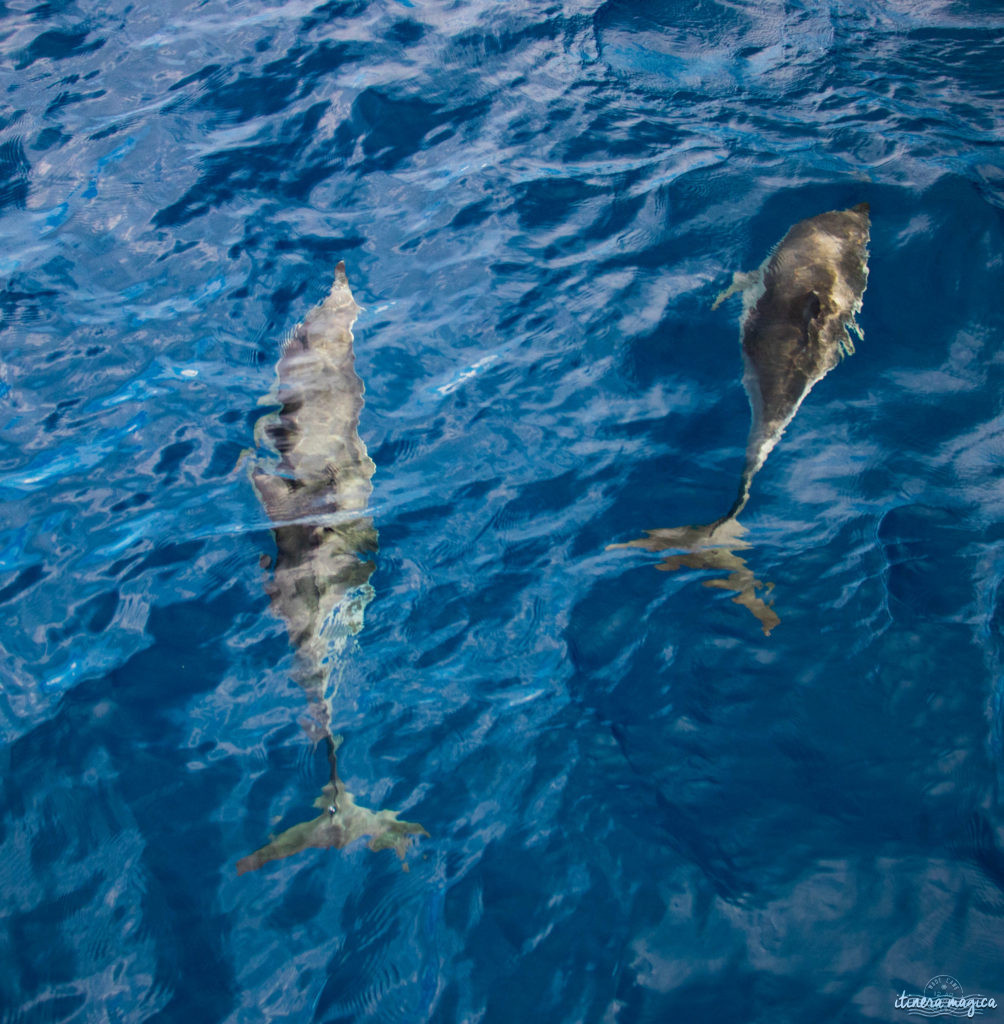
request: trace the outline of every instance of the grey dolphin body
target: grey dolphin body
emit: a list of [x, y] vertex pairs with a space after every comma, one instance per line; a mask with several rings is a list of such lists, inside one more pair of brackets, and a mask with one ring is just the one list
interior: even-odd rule
[[676, 550], [681, 553], [664, 559], [659, 568], [673, 570], [682, 567], [727, 571], [727, 579], [708, 580], [708, 585], [738, 591], [735, 601], [751, 609], [767, 634], [780, 621], [775, 611], [757, 593], [763, 586], [734, 551], [749, 547], [737, 518], [749, 500], [751, 483], [813, 386], [854, 349], [849, 330], [862, 337], [855, 318], [860, 309], [868, 275], [869, 207], [865, 202], [850, 209], [823, 213], [795, 224], [756, 271], [734, 275], [733, 284], [716, 299], [713, 309], [737, 291], [743, 294], [741, 339], [744, 367], [743, 383], [749, 397], [752, 419], [738, 494], [729, 512], [708, 525], [649, 531], [645, 537], [612, 547], [639, 547], [654, 551]]
[[302, 681], [318, 688], [322, 697], [329, 672], [327, 662], [332, 644], [344, 645], [344, 630], [337, 630], [336, 619], [350, 595], [354, 595], [358, 621], [346, 624], [353, 633], [361, 626], [361, 613], [371, 595], [367, 582], [375, 563], [359, 556], [377, 551], [377, 535], [370, 517], [365, 515], [372, 490], [371, 479], [375, 468], [357, 431], [365, 387], [355, 371], [352, 328], [359, 311], [348, 285], [343, 263], [339, 263], [333, 287], [323, 302], [310, 311], [289, 337], [277, 366], [276, 384], [266, 400], [280, 408], [262, 418], [256, 427], [256, 440], [279, 454], [279, 462], [260, 465], [252, 475], [255, 488], [274, 526], [277, 553], [270, 592], [274, 611], [286, 622], [297, 654]]
[[363, 612], [373, 593], [368, 581], [375, 563], [364, 556], [377, 551], [377, 532], [366, 514], [374, 466], [357, 431], [365, 388], [355, 371], [352, 328], [359, 310], [350, 290], [343, 263], [339, 263], [330, 293], [291, 334], [277, 366], [276, 384], [267, 400], [279, 408], [258, 421], [256, 439], [273, 452], [273, 459], [259, 463], [253, 474], [253, 484], [273, 524], [277, 552], [269, 591], [274, 612], [285, 621], [296, 653], [295, 677], [309, 698], [315, 730], [327, 747], [331, 775], [315, 805], [323, 811], [317, 818], [293, 826], [236, 865], [240, 874], [309, 847], [342, 847], [362, 836], [369, 836], [371, 849], [394, 848], [403, 859], [411, 835], [425, 833], [420, 825], [397, 820], [396, 812], [359, 807], [337, 775], [337, 751], [342, 739], [331, 732], [330, 687], [337, 660], [350, 636], [361, 628]]

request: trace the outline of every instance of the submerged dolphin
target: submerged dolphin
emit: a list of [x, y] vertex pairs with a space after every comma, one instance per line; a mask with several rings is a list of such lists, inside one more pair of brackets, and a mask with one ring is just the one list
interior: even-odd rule
[[271, 860], [286, 857], [308, 847], [343, 847], [359, 837], [369, 836], [371, 849], [394, 848], [403, 860], [411, 835], [426, 834], [421, 825], [397, 820], [396, 812], [359, 807], [337, 775], [337, 751], [342, 739], [331, 732], [330, 685], [336, 660], [350, 637], [362, 627], [363, 612], [373, 593], [368, 580], [375, 564], [364, 556], [377, 551], [377, 532], [366, 514], [374, 466], [357, 431], [364, 389], [354, 367], [352, 327], [359, 312], [340, 261], [330, 293], [292, 333], [277, 366], [277, 382], [267, 400], [279, 408], [263, 417], [256, 426], [256, 440], [280, 456], [257, 466], [251, 479], [272, 522], [277, 551], [270, 591], [273, 611], [286, 622], [296, 654], [296, 679], [309, 698], [315, 729], [327, 747], [331, 778], [314, 804], [323, 811], [314, 819], [295, 825], [237, 864], [238, 873], [254, 870]]
[[664, 559], [659, 568], [672, 571], [683, 566], [729, 572], [726, 579], [707, 580], [707, 585], [739, 592], [734, 600], [753, 611], [767, 634], [781, 620], [757, 592], [763, 586], [735, 551], [749, 547], [737, 518], [749, 500], [751, 483], [813, 386], [855, 348], [848, 330], [862, 338], [856, 319], [868, 278], [869, 206], [865, 202], [850, 209], [823, 213], [795, 224], [756, 271], [735, 274], [731, 286], [717, 297], [713, 309], [737, 291], [743, 294], [741, 339], [744, 367], [743, 382], [751, 404], [752, 420], [738, 495], [726, 515], [710, 524], [648, 531], [645, 537], [611, 547], [639, 547], [652, 551], [676, 550], [681, 553]]

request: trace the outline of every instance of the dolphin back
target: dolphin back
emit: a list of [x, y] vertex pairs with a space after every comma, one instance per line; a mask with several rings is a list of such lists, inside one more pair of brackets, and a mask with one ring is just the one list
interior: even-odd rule
[[841, 357], [855, 352], [850, 332], [862, 336], [856, 321], [868, 277], [869, 206], [863, 203], [850, 209], [823, 213], [795, 224], [753, 275], [745, 275], [741, 342], [744, 368], [743, 382], [751, 403], [752, 420], [740, 490], [730, 515], [737, 515], [748, 499], [750, 484], [812, 387], [840, 362]]
[[[279, 407], [260, 421], [255, 433], [270, 456], [261, 462], [253, 475], [253, 483], [272, 522], [277, 550], [271, 593], [274, 609], [286, 622], [301, 662], [301, 678], [314, 675], [323, 689], [333, 644], [359, 630], [369, 591], [365, 586], [374, 567], [368, 556], [377, 550], [377, 535], [370, 517], [364, 514], [371, 496], [374, 465], [357, 430], [365, 391], [355, 368], [352, 327], [359, 311], [348, 284], [343, 263], [339, 263], [330, 293], [291, 333], [278, 363], [276, 381], [267, 400]], [[355, 602], [347, 601], [351, 591], [358, 591]]]
[[[276, 469], [255, 476], [264, 505], [274, 522], [327, 512], [364, 510], [369, 501], [374, 466], [357, 431], [363, 403], [364, 387], [355, 370], [353, 326], [360, 309], [351, 294], [343, 262], [339, 262], [330, 294], [291, 332], [278, 363], [276, 381], [266, 401], [278, 405], [278, 410], [261, 421], [256, 431], [280, 458]], [[284, 481], [285, 487], [259, 480], [258, 476]]]

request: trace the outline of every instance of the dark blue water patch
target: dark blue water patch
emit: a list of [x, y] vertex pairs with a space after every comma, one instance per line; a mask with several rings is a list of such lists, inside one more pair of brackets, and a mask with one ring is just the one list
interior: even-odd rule
[[197, 83], [201, 85], [200, 96], [193, 106], [217, 114], [221, 122], [238, 124], [282, 111], [293, 99], [308, 96], [322, 79], [334, 73], [345, 73], [348, 68], [365, 60], [368, 50], [361, 44], [322, 42], [310, 46], [300, 45], [276, 60], [263, 64], [260, 75], [241, 74], [228, 81], [234, 70], [214, 62], [170, 86], [171, 93]]
[[236, 441], [221, 443], [215, 446], [211, 460], [207, 465], [203, 474], [204, 478], [209, 479], [229, 476], [233, 469], [239, 462], [245, 449]]
[[[839, 11], [611, 3], [458, 8], [445, 20], [418, 5], [358, 2], [302, 7], [111, 9], [99, 25], [60, 3], [6, 14], [18, 112], [5, 128], [3, 441], [4, 734], [0, 840], [9, 911], [1, 926], [19, 948], [0, 976], [3, 1003], [22, 1018], [378, 1020], [888, 1020], [896, 993], [952, 969], [968, 991], [1000, 984], [1000, 570], [997, 562], [1000, 223], [995, 11], [972, 3], [924, 13], [863, 2]], [[266, 519], [238, 459], [251, 438], [284, 336], [328, 287], [334, 261], [346, 256], [357, 299], [356, 360], [368, 391], [359, 429], [375, 462], [376, 595], [332, 678], [332, 714], [346, 736], [340, 766], [366, 806], [401, 808], [430, 831], [401, 867], [393, 853], [310, 851], [237, 879], [235, 860], [313, 810], [328, 765], [298, 724], [306, 710], [283, 623], [269, 610]], [[767, 580], [782, 621], [771, 636], [700, 572], [658, 573], [644, 553], [603, 551], [650, 528], [713, 519], [733, 500], [749, 424], [735, 307], [709, 310], [732, 270], [754, 268], [796, 219], [867, 199], [873, 206], [871, 275], [860, 318], [866, 339], [808, 398], [758, 478], [748, 515], [749, 564]]]
[[147, 554], [135, 561], [131, 568], [120, 578], [125, 582], [146, 574], [149, 570], [168, 569], [173, 566], [180, 566], [185, 565], [200, 552], [203, 545], [199, 542], [165, 543], [154, 548]]
[[[173, 766], [145, 748], [158, 741], [142, 723], [114, 710], [95, 721], [91, 710], [102, 705], [101, 701], [66, 703], [59, 717], [18, 742], [10, 753], [24, 774], [18, 784], [19, 800], [4, 800], [14, 821], [41, 830], [32, 850], [34, 871], [40, 878], [53, 877], [56, 896], [25, 911], [9, 923], [24, 961], [7, 965], [6, 1004], [36, 1003], [37, 1020], [61, 1020], [72, 1002], [70, 996], [54, 999], [47, 993], [77, 989], [80, 1003], [96, 996], [86, 985], [118, 951], [131, 948], [140, 960], [150, 952], [151, 921], [186, 934], [177, 951], [148, 960], [140, 967], [163, 992], [178, 991], [173, 999], [194, 1014], [220, 1012], [221, 973], [211, 948], [205, 944], [206, 909], [168, 895], [193, 868], [183, 866], [181, 852], [210, 848], [212, 839], [185, 809], [187, 798], [177, 805], [167, 793], [184, 774], [181, 763]], [[63, 779], [58, 786], [29, 778], [56, 755]], [[61, 950], [50, 933], [57, 916], [71, 943]], [[128, 851], [138, 826], [153, 842], [136, 844], [123, 865], [117, 851]], [[144, 858], [149, 881], [136, 890], [136, 855]], [[111, 780], [135, 778], [140, 788]], [[126, 975], [119, 979], [130, 989], [132, 980]], [[206, 989], [195, 997], [190, 985]], [[36, 822], [36, 803], [44, 816]], [[68, 927], [76, 919], [83, 930]], [[133, 993], [146, 1003], [142, 989]]]
[[30, 171], [30, 166], [21, 141], [15, 138], [7, 140], [0, 145], [0, 210], [12, 206], [18, 208], [24, 208], [28, 195]]
[[369, 10], [369, 4], [364, 0], [328, 0], [316, 7], [306, 16], [302, 20], [300, 24], [301, 31], [307, 32], [327, 26], [342, 19], [350, 19], [362, 16]]
[[887, 562], [887, 586], [892, 614], [897, 618], [912, 621], [927, 618], [946, 621], [965, 617], [975, 596], [970, 591], [971, 572], [961, 571], [965, 560], [975, 548], [977, 537], [964, 529], [964, 522], [959, 514], [943, 509], [912, 506], [901, 506], [886, 513], [879, 524], [878, 534]]
[[[794, 690], [778, 689], [777, 682], [748, 665], [733, 676], [712, 671], [691, 645], [660, 649], [646, 623], [645, 578], [635, 575], [637, 599], [625, 603], [627, 578], [619, 585], [616, 606], [601, 587], [575, 611], [568, 646], [578, 668], [577, 694], [610, 725], [624, 756], [626, 776], [649, 788], [689, 838], [689, 856], [729, 891], [759, 890], [770, 875], [758, 853], [765, 845], [742, 830], [762, 824], [776, 834], [798, 833], [801, 841], [821, 849], [854, 848], [861, 842], [921, 851], [939, 848], [979, 860], [962, 824], [980, 814], [981, 795], [988, 781], [985, 745], [976, 737], [960, 740], [984, 700], [982, 655], [957, 621], [968, 605], [965, 599], [945, 608], [938, 630], [955, 638], [940, 653], [924, 642], [923, 633], [901, 631], [889, 637], [882, 667], [846, 676], [839, 687], [819, 686], [828, 669], [821, 663]], [[930, 762], [932, 746], [966, 766], [933, 804], [914, 788], [939, 774]], [[933, 700], [940, 709], [938, 735], [916, 729], [916, 715], [925, 716]], [[719, 728], [729, 734], [729, 754], [712, 739]], [[742, 775], [722, 782], [733, 755]], [[965, 567], [957, 562], [941, 576], [965, 578]], [[849, 702], [857, 711], [843, 724], [839, 708]], [[738, 716], [745, 722], [741, 732], [731, 730], [727, 719]], [[713, 809], [715, 801], [727, 792], [735, 803]], [[914, 765], [906, 774], [885, 770], [903, 762]], [[713, 597], [695, 593], [692, 600], [709, 603]], [[639, 672], [625, 675], [626, 663]]]
[[[187, 881], [194, 872], [220, 873], [230, 859], [220, 846], [224, 835], [219, 826], [195, 819], [190, 810], [200, 791], [234, 783], [231, 769], [223, 762], [193, 778], [185, 768], [187, 753], [178, 746], [175, 719], [170, 707], [187, 692], [198, 692], [218, 672], [221, 664], [202, 625], [215, 619], [217, 602], [200, 602], [170, 608], [152, 617], [149, 628], [156, 645], [136, 656], [112, 676], [87, 688], [92, 692], [76, 695], [67, 713], [85, 716], [90, 708], [111, 697], [112, 709], [91, 732], [105, 745], [120, 768], [119, 790], [139, 828], [153, 840], [143, 852], [149, 881], [144, 917], [185, 936], [184, 941], [159, 951], [156, 982], [171, 996], [164, 1011], [171, 1020], [177, 1014], [211, 1018], [225, 1011], [228, 1000], [227, 969], [218, 954], [221, 921], [191, 890]], [[140, 681], [150, 698], [136, 702], [132, 698]]]
[[0, 290], [0, 306], [8, 323], [13, 321], [28, 322], [40, 320], [46, 317], [48, 304], [60, 294], [55, 289], [40, 287], [33, 282], [22, 282], [19, 275], [12, 275]]
[[[426, 135], [447, 124], [462, 126], [468, 131], [482, 119], [489, 109], [487, 101], [455, 106], [446, 106], [411, 95], [396, 96], [376, 89], [366, 89], [356, 98], [347, 132], [347, 138], [363, 137], [363, 152], [367, 158], [358, 169], [358, 174], [370, 170], [390, 170], [418, 151]], [[455, 127], [437, 141], [445, 141], [454, 134]]]
[[[75, 408], [80, 403], [81, 399], [77, 398], [65, 399], [57, 404], [55, 409], [41, 422], [47, 431], [55, 431], [58, 427], [66, 412], [71, 409]], [[78, 424], [66, 424], [69, 426]]]
[[28, 567], [20, 571], [13, 580], [3, 586], [0, 590], [0, 604], [6, 603], [14, 599], [30, 587], [46, 577], [46, 570], [40, 563]]
[[[284, 122], [275, 142], [264, 138], [251, 146], [235, 148], [210, 158], [198, 184], [185, 196], [156, 214], [154, 224], [161, 227], [181, 223], [207, 212], [210, 208], [238, 197], [242, 191], [262, 188], [266, 194], [293, 200], [305, 198], [311, 190], [340, 169], [353, 169], [357, 174], [390, 169], [417, 152], [428, 133], [437, 126], [453, 122], [469, 133], [487, 110], [486, 101], [463, 105], [435, 103], [413, 95], [396, 96], [373, 88], [363, 90], [354, 101], [350, 118], [339, 125], [332, 138], [316, 148], [314, 157], [291, 162], [288, 158], [290, 147], [311, 138], [328, 106], [319, 102]], [[363, 141], [361, 163], [352, 160], [360, 137]], [[258, 115], [259, 111], [238, 111], [237, 121]], [[300, 87], [300, 77], [290, 74], [287, 88]], [[259, 96], [264, 90], [252, 84], [247, 87], [249, 96]], [[213, 110], [218, 106], [217, 89], [212, 92]], [[313, 74], [329, 73], [330, 69], [313, 70]], [[287, 73], [285, 60], [278, 64]]]
[[80, 56], [99, 50], [105, 43], [105, 39], [99, 38], [87, 41], [92, 29], [82, 26], [76, 30], [47, 30], [38, 35], [22, 52], [16, 64], [17, 70], [24, 70], [38, 61], [47, 60], [57, 61]]
[[163, 449], [157, 463], [154, 467], [153, 472], [165, 476], [164, 484], [168, 485], [177, 474], [186, 458], [197, 449], [197, 442], [192, 440], [172, 442]]
[[[50, 103], [45, 112], [47, 117], [55, 115], [63, 108], [71, 104], [84, 102], [100, 98], [105, 95], [105, 90], [99, 89], [87, 93], [65, 90], [59, 93]], [[46, 135], [42, 132], [32, 148], [42, 149], [47, 148], [56, 141], [58, 133]]]
[[112, 513], [118, 513], [141, 507], [146, 504], [151, 500], [151, 495], [143, 490], [126, 497], [110, 506], [109, 511]]
[[93, 634], [101, 634], [110, 624], [119, 605], [119, 594], [114, 590], [109, 590], [103, 593], [95, 595], [67, 609], [66, 621], [47, 632], [47, 640], [55, 644], [84, 636], [83, 631]]
[[205, 215], [210, 209], [239, 198], [242, 192], [253, 192], [263, 187], [268, 195], [304, 198], [309, 190], [334, 171], [336, 165], [330, 160], [331, 150], [326, 148], [324, 155], [313, 168], [292, 174], [293, 169], [288, 160], [289, 147], [293, 140], [303, 137], [309, 138], [325, 111], [325, 104], [315, 104], [312, 108], [288, 119], [275, 142], [263, 142], [252, 147], [238, 147], [209, 159], [198, 183], [177, 201], [157, 212], [153, 220], [155, 228], [183, 224], [192, 218]]

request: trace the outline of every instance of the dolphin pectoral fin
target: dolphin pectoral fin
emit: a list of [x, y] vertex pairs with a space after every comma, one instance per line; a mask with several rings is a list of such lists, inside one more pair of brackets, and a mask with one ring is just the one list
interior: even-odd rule
[[292, 827], [253, 853], [240, 859], [236, 866], [238, 876], [257, 869], [270, 861], [290, 856], [310, 846], [325, 846], [331, 844], [315, 841], [318, 828], [325, 824], [325, 814], [311, 821], [301, 823]]
[[607, 545], [606, 550], [622, 549], [635, 547], [655, 552], [674, 550], [685, 552], [725, 548], [731, 550], [749, 548], [749, 543], [742, 538], [747, 531], [733, 516], [729, 515], [712, 523], [673, 528], [661, 528], [646, 531], [646, 536], [629, 541]]
[[857, 321], [856, 317], [852, 317], [845, 325], [846, 330], [843, 338], [839, 339], [841, 352], [842, 356], [854, 355], [855, 350], [854, 338], [860, 343], [864, 341], [864, 333]]
[[258, 469], [252, 473], [252, 482], [262, 502], [266, 508], [280, 508], [290, 489], [284, 478], [276, 476]]
[[647, 531], [644, 537], [640, 537], [627, 542], [617, 543], [608, 545], [606, 550], [638, 548], [654, 552], [672, 550], [687, 551], [720, 544], [727, 541], [738, 547], [749, 546], [739, 538], [745, 529], [738, 523], [733, 521], [717, 521], [711, 524], [664, 529], [655, 529]]
[[647, 531], [646, 536], [634, 539], [630, 541], [618, 543], [613, 543], [606, 546], [606, 551], [633, 548], [640, 548], [650, 551], [658, 551], [665, 550], [667, 546], [673, 546], [662, 543], [659, 534], [664, 531], [654, 530], [652, 531]]
[[712, 311], [716, 310], [723, 302], [738, 292], [743, 292], [755, 284], [761, 275], [759, 270], [745, 272], [735, 272], [730, 286], [718, 294], [712, 305]]
[[246, 447], [240, 451], [234, 464], [233, 471], [235, 472], [242, 469], [249, 464], [253, 464], [256, 454], [255, 449], [251, 447]]

